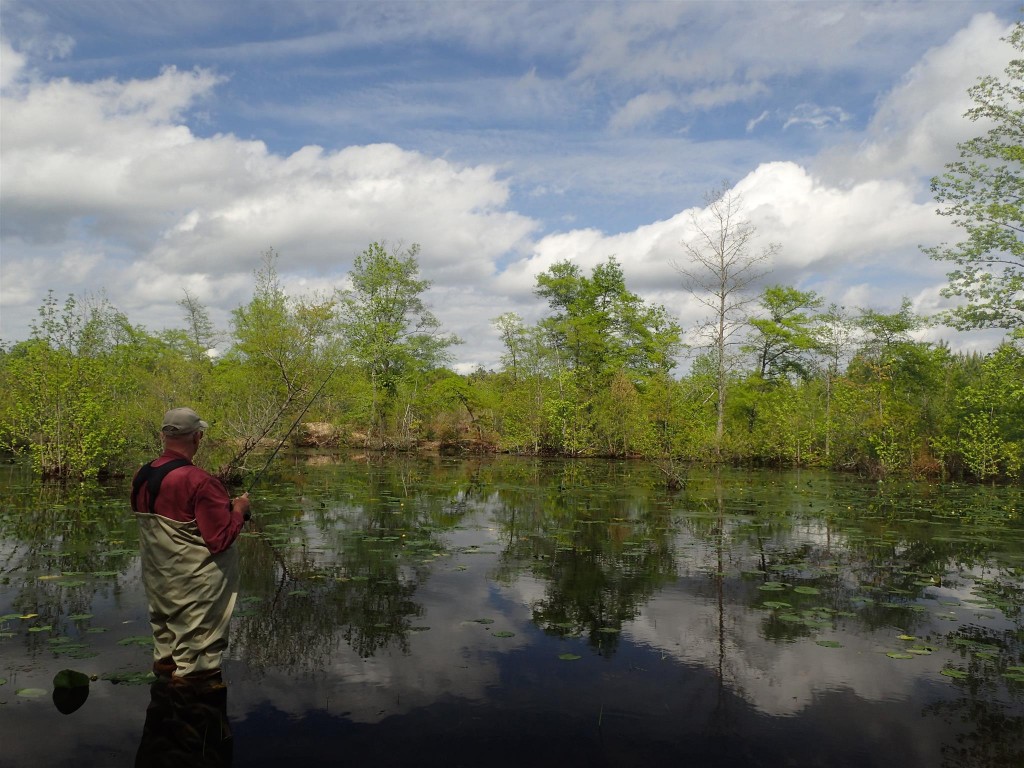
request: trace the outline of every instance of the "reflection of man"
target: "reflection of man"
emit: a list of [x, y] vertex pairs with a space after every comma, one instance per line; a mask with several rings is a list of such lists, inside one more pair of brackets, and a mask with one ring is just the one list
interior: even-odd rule
[[151, 685], [151, 698], [135, 762], [136, 768], [225, 768], [232, 764], [233, 742], [226, 710], [227, 687], [221, 684], [208, 685], [177, 685], [165, 680], [159, 680]]
[[143, 580], [148, 599], [150, 619], [154, 641], [154, 673], [194, 681], [218, 679], [222, 656], [227, 645], [228, 627], [238, 592], [238, 553], [232, 546], [249, 514], [249, 499], [246, 493], [232, 501], [221, 481], [191, 463], [208, 426], [191, 408], [174, 408], [165, 413], [161, 430], [164, 452], [156, 459], [140, 468], [133, 480], [131, 504], [138, 520]]

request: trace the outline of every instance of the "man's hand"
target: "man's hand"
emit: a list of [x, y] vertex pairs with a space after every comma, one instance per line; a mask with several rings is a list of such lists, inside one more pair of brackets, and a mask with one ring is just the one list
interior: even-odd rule
[[248, 521], [251, 517], [251, 508], [248, 491], [240, 496], [236, 497], [232, 500], [232, 509], [240, 511], [242, 513], [244, 521]]

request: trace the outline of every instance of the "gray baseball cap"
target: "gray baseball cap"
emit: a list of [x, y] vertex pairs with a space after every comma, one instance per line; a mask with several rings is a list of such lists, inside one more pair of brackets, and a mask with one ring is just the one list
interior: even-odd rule
[[161, 430], [167, 436], [183, 436], [207, 429], [209, 424], [202, 420], [193, 409], [185, 407], [179, 407], [167, 411], [164, 415]]

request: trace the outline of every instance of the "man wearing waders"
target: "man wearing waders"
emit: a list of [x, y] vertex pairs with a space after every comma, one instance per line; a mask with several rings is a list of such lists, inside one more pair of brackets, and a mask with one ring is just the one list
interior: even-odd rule
[[227, 646], [229, 621], [237, 598], [239, 579], [238, 551], [232, 546], [251, 512], [247, 493], [232, 500], [221, 481], [191, 463], [208, 425], [191, 408], [174, 408], [165, 413], [161, 430], [164, 451], [158, 458], [140, 468], [133, 479], [131, 506], [138, 520], [142, 571], [154, 641], [154, 674], [176, 680], [203, 682], [219, 682], [221, 659]]

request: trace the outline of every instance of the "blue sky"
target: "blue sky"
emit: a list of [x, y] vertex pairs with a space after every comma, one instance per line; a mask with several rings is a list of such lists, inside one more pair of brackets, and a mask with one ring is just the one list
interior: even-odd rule
[[[343, 286], [353, 258], [372, 240], [421, 244], [421, 275], [434, 283], [429, 298], [443, 325], [466, 339], [454, 354], [460, 368], [496, 365], [501, 348], [489, 320], [511, 310], [532, 321], [545, 309], [532, 294], [536, 274], [565, 257], [588, 269], [615, 254], [632, 289], [665, 306], [690, 328], [702, 318], [677, 269], [706, 193], [726, 181], [740, 197], [762, 245], [780, 246], [766, 281], [792, 284], [848, 306], [894, 311], [906, 295], [923, 314], [941, 309], [945, 266], [925, 259], [917, 248], [957, 237], [931, 205], [928, 182], [980, 126], [963, 119], [967, 89], [980, 75], [1001, 73], [1013, 51], [1001, 39], [1018, 17], [1017, 2], [372, 2], [160, 2], [1, 0], [0, 207], [0, 339], [23, 339], [46, 292], [104, 295], [132, 320], [153, 330], [181, 323], [177, 302], [187, 288], [225, 328], [232, 308], [248, 300], [261, 252], [273, 246], [289, 291], [326, 293]], [[996, 337], [935, 328], [924, 337], [950, 339], [959, 348], [987, 348]]]

